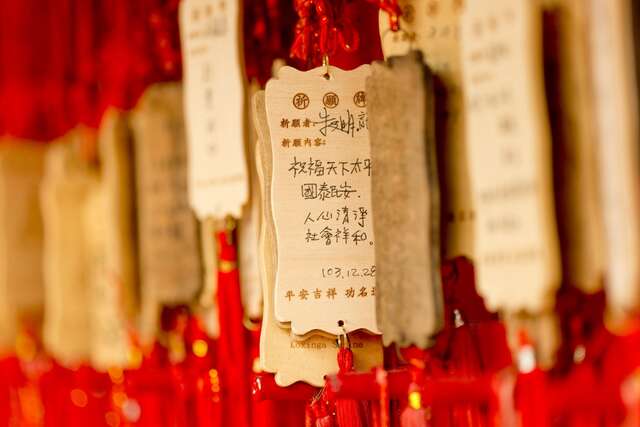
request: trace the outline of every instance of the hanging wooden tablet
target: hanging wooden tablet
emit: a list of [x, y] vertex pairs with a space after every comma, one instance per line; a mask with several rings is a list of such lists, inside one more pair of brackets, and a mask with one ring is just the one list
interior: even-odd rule
[[[262, 288], [260, 280], [258, 257], [258, 240], [261, 217], [260, 185], [258, 179], [255, 161], [251, 161], [248, 168], [249, 172], [250, 196], [244, 207], [238, 225], [238, 240], [239, 266], [242, 302], [246, 316], [251, 319], [259, 319], [262, 315]], [[255, 159], [255, 148], [257, 140], [253, 114], [249, 110], [249, 127], [247, 131], [247, 158]], [[250, 96], [246, 105], [250, 105], [251, 98], [259, 89], [259, 85], [254, 81], [249, 87], [248, 93]]]
[[176, 82], [150, 86], [132, 114], [132, 120], [136, 165], [136, 184], [140, 262], [141, 289], [143, 301], [147, 299], [170, 305], [189, 303], [195, 298], [201, 284], [202, 271], [200, 258], [197, 222], [188, 205], [187, 190], [186, 150], [181, 102], [182, 89]]
[[278, 258], [274, 307], [277, 320], [282, 323], [290, 322], [293, 335], [304, 335], [315, 329], [337, 335], [342, 332], [341, 322], [350, 331], [362, 329], [377, 333], [375, 313], [374, 241], [370, 197], [370, 182], [371, 166], [364, 80], [369, 73], [369, 65], [365, 65], [348, 72], [329, 66], [328, 77], [323, 66], [304, 73], [287, 66], [281, 69], [278, 78], [270, 80], [266, 87], [266, 108], [271, 137], [273, 157], [272, 202]]
[[596, 152], [596, 138], [594, 116], [594, 99], [591, 78], [591, 68], [587, 35], [590, 27], [588, 23], [588, 3], [581, 0], [558, 0], [548, 6], [544, 15], [545, 78], [553, 139], [555, 199], [561, 250], [563, 278], [566, 283], [573, 285], [586, 292], [594, 292], [601, 289], [605, 263], [603, 222], [601, 209]]
[[595, 118], [601, 195], [604, 214], [605, 248], [607, 255], [606, 287], [608, 308], [612, 316], [619, 319], [640, 308], [640, 215], [638, 131], [637, 83], [635, 79], [630, 2], [626, 0], [605, 2], [592, 0], [588, 2], [590, 9], [589, 19], [591, 26], [590, 38], [595, 102]]
[[371, 64], [372, 71], [366, 82], [367, 103], [371, 144], [372, 179], [372, 207], [375, 217], [373, 222], [376, 239], [376, 302], [378, 326], [382, 332], [385, 346], [393, 342], [403, 347], [414, 345], [425, 348], [442, 326], [443, 320], [440, 275], [440, 207], [434, 127], [434, 103], [432, 77], [423, 63], [420, 52], [415, 51], [405, 56], [390, 58], [386, 63], [378, 62]]
[[88, 362], [91, 354], [91, 321], [89, 287], [89, 267], [90, 260], [86, 239], [86, 229], [82, 226], [84, 218], [84, 208], [88, 197], [98, 186], [97, 174], [78, 155], [78, 148], [68, 141], [82, 139], [82, 130], [75, 130], [61, 142], [52, 144], [47, 153], [44, 178], [41, 188], [41, 201], [44, 229], [44, 262], [45, 312], [43, 328], [43, 340], [46, 350], [62, 364], [70, 366]]
[[91, 365], [98, 370], [105, 370], [111, 367], [125, 367], [129, 364], [133, 345], [130, 339], [130, 329], [134, 323], [136, 311], [137, 283], [135, 244], [134, 178], [132, 164], [132, 150], [126, 114], [115, 110], [108, 110], [103, 118], [98, 137], [100, 169], [99, 184], [87, 198], [85, 210], [85, 222], [89, 263], [89, 303], [91, 307]]
[[470, 186], [465, 135], [465, 114], [463, 96], [460, 44], [460, 16], [465, 2], [461, 0], [400, 0], [399, 4], [403, 13], [400, 18], [400, 31], [394, 33], [389, 30], [389, 21], [382, 11], [380, 19], [380, 31], [383, 50], [386, 58], [395, 55], [404, 55], [410, 47], [421, 51], [425, 62], [435, 75], [436, 115], [435, 127], [438, 145], [440, 184], [442, 188], [442, 254], [449, 259], [458, 256], [473, 257], [474, 215]]
[[0, 202], [4, 207], [0, 212], [0, 306], [0, 317], [0, 353], [14, 347], [18, 317], [24, 315], [37, 316], [42, 313], [44, 295], [42, 269], [43, 236], [42, 221], [38, 192], [43, 173], [45, 145], [6, 138], [0, 141]]
[[[273, 307], [277, 260], [277, 253], [275, 227], [273, 221], [270, 196], [272, 177], [272, 153], [270, 133], [265, 110], [265, 94], [263, 90], [253, 97], [253, 110], [258, 138], [256, 153], [257, 172], [263, 196], [261, 200], [263, 205], [259, 244], [260, 252], [260, 270], [263, 286], [264, 307], [260, 341], [260, 364], [262, 370], [275, 374], [275, 382], [281, 386], [287, 386], [297, 381], [301, 381], [317, 386], [323, 386], [325, 374], [337, 371], [336, 353], [337, 349], [335, 340], [321, 335], [315, 335], [304, 341], [300, 342], [293, 340], [288, 330], [280, 327], [274, 315]], [[362, 332], [355, 332], [351, 338], [356, 370], [368, 370], [382, 363], [382, 347], [379, 338]]]
[[560, 283], [560, 264], [553, 198], [550, 137], [544, 93], [542, 53], [542, 23], [540, 6], [528, 0], [493, 0], [468, 4], [462, 17], [463, 71], [467, 117], [466, 133], [469, 150], [470, 171], [476, 218], [475, 254], [478, 289], [490, 310], [521, 311], [536, 313], [551, 309], [554, 302], [554, 293]]
[[200, 219], [210, 217], [223, 218], [227, 215], [240, 217], [242, 207], [248, 199], [248, 177], [244, 146], [245, 128], [243, 73], [240, 60], [241, 50], [240, 2], [220, 0], [185, 0], [180, 3], [180, 27], [183, 47], [185, 88], [184, 99], [188, 147], [189, 199], [191, 205]]

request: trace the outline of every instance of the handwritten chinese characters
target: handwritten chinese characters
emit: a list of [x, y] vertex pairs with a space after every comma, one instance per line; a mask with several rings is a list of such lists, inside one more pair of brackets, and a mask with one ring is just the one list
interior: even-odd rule
[[371, 175], [371, 162], [370, 158], [366, 158], [362, 159], [358, 157], [354, 159], [344, 160], [324, 160], [312, 157], [301, 159], [300, 160], [295, 155], [290, 162], [288, 170], [295, 178], [301, 175], [320, 177], [329, 176], [338, 176], [342, 177], [356, 174], [365, 173], [370, 177]]
[[312, 232], [312, 229], [308, 228], [305, 237], [306, 243], [319, 242], [327, 246], [340, 244], [347, 245], [353, 245], [357, 246], [366, 242], [373, 246], [373, 241], [368, 240], [368, 236], [365, 231], [358, 229], [353, 230], [347, 227], [339, 227], [333, 228], [328, 226], [324, 226], [318, 231]]
[[[266, 91], [266, 107], [272, 143], [273, 169], [271, 196], [278, 254], [274, 308], [276, 319], [282, 323], [290, 323], [293, 335], [301, 336], [317, 329], [338, 335], [342, 331], [337, 322], [341, 320], [349, 330], [362, 329], [377, 332], [375, 317], [375, 276], [374, 235], [371, 217], [371, 177], [373, 165], [370, 157], [369, 128], [364, 81], [369, 71], [368, 65], [349, 72], [331, 68], [331, 80], [322, 78], [322, 69], [300, 72], [288, 67], [281, 69], [278, 79], [269, 81]], [[328, 268], [327, 264], [343, 266]]]
[[[332, 115], [325, 106], [318, 114], [318, 120], [314, 120], [307, 117], [303, 118], [292, 118], [282, 117], [280, 120], [280, 127], [284, 129], [307, 129], [312, 128], [316, 129], [319, 135], [313, 137], [299, 138], [283, 136], [281, 143], [283, 147], [301, 147], [304, 140], [304, 146], [318, 146], [325, 145], [327, 135], [336, 132], [341, 132], [355, 138], [358, 133], [368, 130], [368, 117], [366, 111], [361, 111], [356, 114], [348, 109], [344, 114]], [[354, 103], [362, 104], [359, 98], [365, 96], [356, 94], [354, 97]]]
[[344, 207], [331, 211], [323, 210], [318, 213], [308, 212], [303, 223], [308, 226], [305, 236], [306, 243], [315, 242], [319, 242], [327, 245], [342, 244], [347, 245], [351, 244], [356, 245], [363, 244], [367, 242], [372, 245], [365, 230], [368, 222], [368, 209], [361, 206], [354, 210], [344, 205]]
[[350, 209], [347, 205], [334, 211], [323, 210], [318, 213], [307, 213], [304, 224], [320, 222], [332, 222], [335, 218], [335, 222], [342, 225], [351, 223], [355, 223], [360, 227], [364, 228], [367, 221], [368, 211], [366, 208], [361, 206], [356, 209]]

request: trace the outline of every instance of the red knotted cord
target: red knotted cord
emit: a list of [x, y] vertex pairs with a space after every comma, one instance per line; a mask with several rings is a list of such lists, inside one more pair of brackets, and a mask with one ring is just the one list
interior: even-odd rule
[[[348, 15], [343, 11], [348, 1], [342, 0], [295, 0], [294, 5], [298, 18], [295, 28], [294, 39], [289, 56], [305, 62], [309, 65], [322, 63], [322, 59], [336, 53], [340, 50], [346, 52], [356, 51], [360, 45], [360, 36]], [[396, 0], [367, 0], [368, 2], [377, 4], [379, 8], [387, 12], [390, 18], [390, 26], [392, 31], [399, 31], [399, 18], [401, 11]]]

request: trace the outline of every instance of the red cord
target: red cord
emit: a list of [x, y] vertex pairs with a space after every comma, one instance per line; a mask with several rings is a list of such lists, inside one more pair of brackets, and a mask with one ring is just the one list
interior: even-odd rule
[[[347, 52], [353, 52], [359, 49], [360, 41], [360, 35], [349, 18], [344, 12], [344, 8], [347, 2], [343, 0], [295, 0], [294, 5], [295, 10], [298, 15], [298, 20], [295, 27], [294, 38], [289, 56], [311, 64], [319, 65], [323, 58], [334, 54], [339, 50]], [[392, 31], [397, 31], [399, 27], [399, 17], [401, 12], [396, 0], [366, 0], [379, 6], [379, 8], [389, 13]]]

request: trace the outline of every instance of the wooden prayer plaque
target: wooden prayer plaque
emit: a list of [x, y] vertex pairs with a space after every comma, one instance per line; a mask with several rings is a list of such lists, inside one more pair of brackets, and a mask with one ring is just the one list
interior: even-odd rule
[[[260, 270], [262, 279], [264, 300], [263, 317], [260, 341], [260, 363], [263, 371], [275, 373], [276, 384], [284, 387], [300, 380], [318, 387], [324, 385], [324, 375], [338, 371], [336, 340], [319, 335], [315, 335], [302, 342], [298, 342], [292, 339], [288, 330], [280, 327], [274, 315], [273, 305], [277, 260], [276, 234], [271, 211], [271, 198], [262, 196], [263, 216], [260, 233]], [[272, 156], [271, 141], [265, 108], [265, 94], [262, 90], [254, 96], [253, 103], [255, 122], [258, 134], [258, 143], [256, 151], [258, 175], [264, 195], [269, 195], [271, 190], [272, 171]], [[365, 333], [353, 333], [351, 339], [353, 347], [355, 367], [359, 370], [368, 370], [382, 362], [382, 348], [379, 338]]]
[[304, 72], [286, 66], [280, 70], [278, 78], [270, 80], [266, 87], [266, 113], [270, 130], [273, 159], [273, 172], [271, 193], [273, 217], [276, 229], [277, 263], [274, 309], [277, 320], [282, 323], [290, 322], [292, 334], [300, 336], [317, 329], [338, 336], [343, 330], [340, 323], [349, 331], [363, 329], [377, 333], [375, 314], [375, 260], [370, 193], [371, 165], [364, 82], [370, 70], [367, 64], [349, 72], [330, 67], [327, 79], [323, 67]]
[[93, 368], [105, 370], [111, 367], [125, 367], [129, 365], [132, 348], [130, 333], [135, 321], [137, 292], [137, 283], [135, 242], [134, 180], [127, 114], [109, 109], [103, 118], [98, 137], [100, 168], [99, 183], [87, 198], [85, 209], [85, 222], [89, 263], [89, 297], [91, 308], [91, 361]]
[[434, 126], [434, 106], [432, 78], [425, 66], [419, 52], [413, 52], [407, 56], [390, 58], [387, 63], [373, 63], [371, 75], [366, 80], [367, 110], [369, 114], [372, 170], [372, 207], [375, 214], [373, 225], [376, 238], [376, 297], [377, 319], [385, 345], [395, 343], [403, 347], [414, 345], [425, 348], [443, 324], [440, 272], [440, 209]]
[[590, 36], [594, 90], [596, 107], [595, 112], [597, 147], [597, 158], [599, 163], [601, 199], [604, 211], [605, 249], [607, 254], [606, 289], [609, 309], [614, 318], [621, 319], [640, 309], [640, 216], [638, 126], [637, 85], [634, 64], [631, 2], [627, 0], [607, 1], [590, 0]]
[[164, 304], [183, 304], [191, 302], [200, 288], [202, 271], [199, 249], [199, 234], [197, 222], [189, 206], [187, 196], [187, 164], [181, 98], [182, 93], [180, 85], [175, 83], [151, 85], [132, 114], [132, 120], [136, 165], [136, 185], [142, 298], [150, 298]]
[[44, 297], [42, 264], [43, 238], [42, 217], [39, 200], [39, 189], [43, 173], [45, 145], [19, 140], [5, 139], [0, 140], [0, 198], [3, 208], [0, 212], [0, 306], [0, 352], [8, 351], [14, 347], [17, 330], [17, 321], [20, 316], [26, 314], [39, 315], [43, 309]]
[[595, 292], [601, 289], [605, 263], [603, 222], [599, 191], [593, 85], [591, 79], [591, 68], [587, 35], [590, 27], [588, 20], [588, 2], [581, 0], [557, 0], [545, 10], [545, 77], [553, 140], [555, 198], [562, 260], [563, 279], [568, 284], [573, 285], [586, 292]]
[[478, 289], [490, 310], [541, 312], [553, 308], [555, 291], [560, 283], [560, 264], [552, 182], [551, 144], [544, 92], [542, 54], [542, 19], [540, 6], [529, 0], [493, 0], [469, 3], [462, 17], [463, 75], [465, 88], [466, 132], [468, 146], [473, 199], [476, 211], [475, 261]]
[[180, 4], [180, 25], [184, 63], [184, 99], [188, 145], [189, 202], [200, 219], [208, 217], [223, 218], [227, 215], [240, 217], [242, 208], [248, 198], [248, 177], [245, 154], [245, 127], [243, 73], [241, 65], [241, 36], [240, 3], [236, 1], [228, 2], [224, 0], [183, 0]]
[[70, 138], [78, 138], [79, 132], [75, 131], [62, 142], [52, 144], [48, 150], [45, 166], [45, 174], [41, 188], [41, 201], [44, 229], [44, 262], [45, 312], [43, 328], [43, 337], [44, 345], [48, 352], [64, 365], [71, 366], [86, 362], [91, 357], [91, 319], [88, 282], [90, 261], [85, 229], [82, 225], [84, 220], [84, 209], [89, 195], [97, 188], [98, 182], [95, 171], [79, 158], [74, 146], [68, 142]]
[[[258, 240], [261, 226], [262, 206], [259, 181], [255, 161], [252, 161], [248, 167], [250, 189], [248, 201], [243, 208], [243, 212], [238, 224], [238, 244], [239, 268], [242, 302], [246, 316], [252, 319], [259, 319], [262, 315], [262, 288], [259, 269], [259, 263]], [[246, 149], [248, 158], [255, 159], [255, 152], [257, 141], [257, 136], [255, 128], [255, 118], [251, 108], [248, 114], [250, 127], [247, 131], [248, 136]], [[249, 92], [252, 96], [260, 89], [256, 81], [249, 86]], [[252, 98], [248, 98], [249, 105]]]

